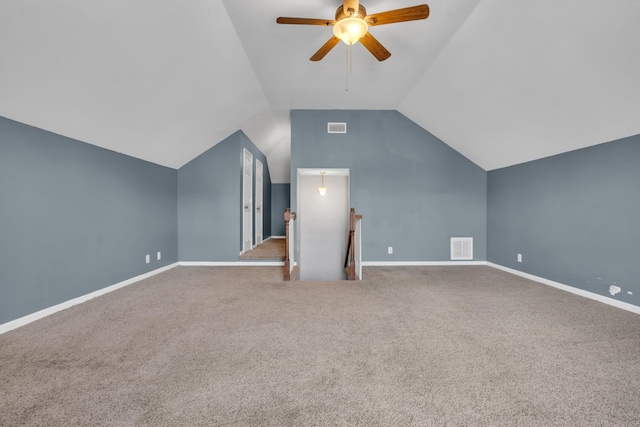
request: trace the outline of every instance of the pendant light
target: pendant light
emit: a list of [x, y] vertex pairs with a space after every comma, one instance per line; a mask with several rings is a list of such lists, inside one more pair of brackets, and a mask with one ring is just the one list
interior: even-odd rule
[[324, 180], [324, 176], [326, 172], [320, 172], [321, 178], [322, 179], [321, 183], [321, 187], [318, 188], [318, 193], [319, 191], [320, 196], [325, 196], [327, 191], [327, 188], [325, 187]]

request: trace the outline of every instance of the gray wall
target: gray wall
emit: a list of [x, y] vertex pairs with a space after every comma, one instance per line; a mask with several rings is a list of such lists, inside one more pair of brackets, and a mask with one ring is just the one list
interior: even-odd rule
[[[176, 171], [5, 119], [0, 117], [0, 324], [136, 276], [177, 261], [177, 175]], [[145, 264], [145, 254], [151, 254], [151, 264]], [[162, 260], [156, 261], [155, 253], [162, 251]]]
[[[179, 257], [181, 261], [237, 261], [242, 245], [242, 208], [241, 199], [242, 177], [242, 151], [245, 147], [254, 155], [254, 180], [255, 178], [255, 158], [263, 163], [264, 180], [263, 197], [264, 214], [263, 223], [263, 235], [265, 239], [271, 235], [271, 184], [266, 156], [255, 146], [243, 132], [238, 131], [219, 143], [178, 170], [178, 235]], [[253, 189], [255, 198], [255, 184]]]
[[284, 213], [286, 208], [290, 207], [290, 184], [279, 184], [273, 183], [271, 186], [271, 219], [272, 217], [271, 226], [272, 236], [285, 236]]
[[[488, 261], [602, 295], [611, 296], [607, 290], [614, 283], [624, 290], [613, 298], [640, 306], [640, 135], [490, 172], [488, 176]], [[517, 253], [523, 254], [523, 263], [517, 263]]]
[[[362, 216], [363, 261], [444, 261], [450, 259], [450, 236], [474, 237], [474, 260], [486, 260], [486, 172], [397, 111], [311, 110], [293, 110], [291, 114], [292, 129], [291, 136], [291, 209], [296, 210], [296, 168], [350, 168], [351, 204]], [[347, 122], [348, 134], [327, 134], [327, 124], [329, 122]], [[387, 254], [387, 246], [395, 247], [392, 255]]]

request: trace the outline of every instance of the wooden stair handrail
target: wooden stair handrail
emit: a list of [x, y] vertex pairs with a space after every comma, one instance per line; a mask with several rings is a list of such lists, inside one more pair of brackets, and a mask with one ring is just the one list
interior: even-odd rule
[[345, 259], [345, 263], [344, 267], [348, 269], [348, 280], [357, 280], [355, 260], [355, 242], [354, 240], [355, 236], [356, 222], [362, 219], [362, 215], [355, 212], [355, 208], [351, 208], [350, 213], [350, 224], [347, 248]]
[[290, 208], [286, 208], [284, 215], [285, 227], [285, 253], [284, 270], [285, 268], [284, 277], [284, 281], [291, 281], [291, 261], [289, 257], [290, 249], [291, 241], [290, 243], [289, 223], [291, 220], [295, 220], [297, 216], [295, 212], [290, 212]]

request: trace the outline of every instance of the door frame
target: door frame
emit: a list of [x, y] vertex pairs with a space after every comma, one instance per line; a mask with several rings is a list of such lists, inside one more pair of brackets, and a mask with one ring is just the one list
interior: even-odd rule
[[[247, 219], [247, 215], [251, 216], [253, 214], [252, 210], [253, 200], [253, 154], [245, 148], [243, 148], [242, 163], [242, 177], [243, 175], [242, 184], [241, 211], [242, 213], [242, 242], [240, 255], [241, 255], [252, 248], [253, 235], [253, 223], [252, 218]], [[247, 171], [251, 172], [247, 180]], [[247, 241], [249, 242], [247, 246]]]
[[[264, 222], [264, 210], [263, 206], [264, 202], [264, 170], [262, 162], [255, 158], [255, 235], [255, 246], [262, 244], [264, 231], [263, 232]], [[257, 183], [259, 179], [261, 183]]]

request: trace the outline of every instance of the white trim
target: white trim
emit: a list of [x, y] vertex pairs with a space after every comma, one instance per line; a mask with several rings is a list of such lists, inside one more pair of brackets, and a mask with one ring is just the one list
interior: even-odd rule
[[565, 291], [584, 297], [603, 303], [628, 311], [638, 314], [640, 314], [640, 306], [638, 306], [614, 299], [598, 294], [578, 288], [560, 283], [507, 267], [489, 262], [488, 261], [487, 265], [500, 270], [525, 278], [553, 287]]
[[[153, 276], [178, 266], [283, 266], [284, 262], [186, 262], [183, 261], [171, 264], [118, 283], [25, 316], [0, 325], [0, 335], [65, 309], [71, 307]], [[361, 263], [365, 266], [454, 266], [485, 265], [534, 281], [568, 292], [635, 313], [640, 315], [640, 306], [638, 306], [587, 291], [497, 264], [485, 261], [458, 262], [454, 261], [426, 261], [382, 262], [370, 261]]]
[[271, 239], [284, 239], [287, 237], [285, 236], [271, 236], [266, 240]]
[[329, 168], [325, 169], [319, 168], [298, 168], [297, 173], [302, 176], [320, 176], [320, 172], [325, 172], [325, 176], [350, 176], [350, 168]]
[[214, 266], [284, 266], [284, 262], [280, 261], [229, 261], [215, 262], [197, 261], [193, 262], [185, 261], [180, 261], [178, 264], [181, 266], [186, 266], [190, 267], [195, 266], [205, 266], [209, 267]]
[[[252, 153], [247, 148], [243, 148], [242, 157], [242, 184], [241, 195], [242, 229], [242, 242], [240, 255], [253, 248], [253, 211], [254, 207], [253, 190], [253, 185], [254, 175], [253, 171], [254, 165], [254, 158]], [[251, 220], [249, 221], [250, 229], [247, 229], [246, 215], [244, 207], [248, 205], [248, 211], [251, 216]], [[251, 174], [250, 178], [247, 181], [247, 166], [250, 166]], [[248, 240], [250, 249], [245, 250], [245, 245]], [[246, 191], [248, 190], [249, 194], [248, 201]], [[247, 156], [251, 156], [249, 162], [247, 157]], [[249, 184], [249, 188], [247, 190], [247, 182]]]
[[[256, 158], [254, 162], [255, 164], [255, 173], [254, 177], [255, 189], [254, 189], [256, 197], [254, 201], [253, 211], [254, 215], [255, 244], [254, 248], [258, 246], [264, 242], [263, 236], [264, 234], [264, 208], [263, 204], [264, 200], [264, 176], [263, 163]], [[258, 235], [258, 228], [259, 218], [262, 225], [260, 231], [260, 235]], [[260, 176], [260, 192], [258, 190], [258, 179]], [[258, 163], [260, 166], [260, 175], [258, 175]], [[259, 192], [261, 200], [258, 200], [258, 196]], [[258, 212], [258, 208], [260, 208], [259, 214]]]
[[60, 311], [85, 302], [97, 297], [124, 287], [139, 281], [153, 276], [178, 266], [178, 263], [174, 263], [126, 280], [95, 291], [90, 293], [61, 303], [44, 309], [0, 325], [0, 334], [5, 333]]
[[384, 261], [380, 262], [376, 261], [362, 261], [362, 266], [457, 266], [480, 266], [487, 265], [487, 261], [404, 261], [392, 262]]

